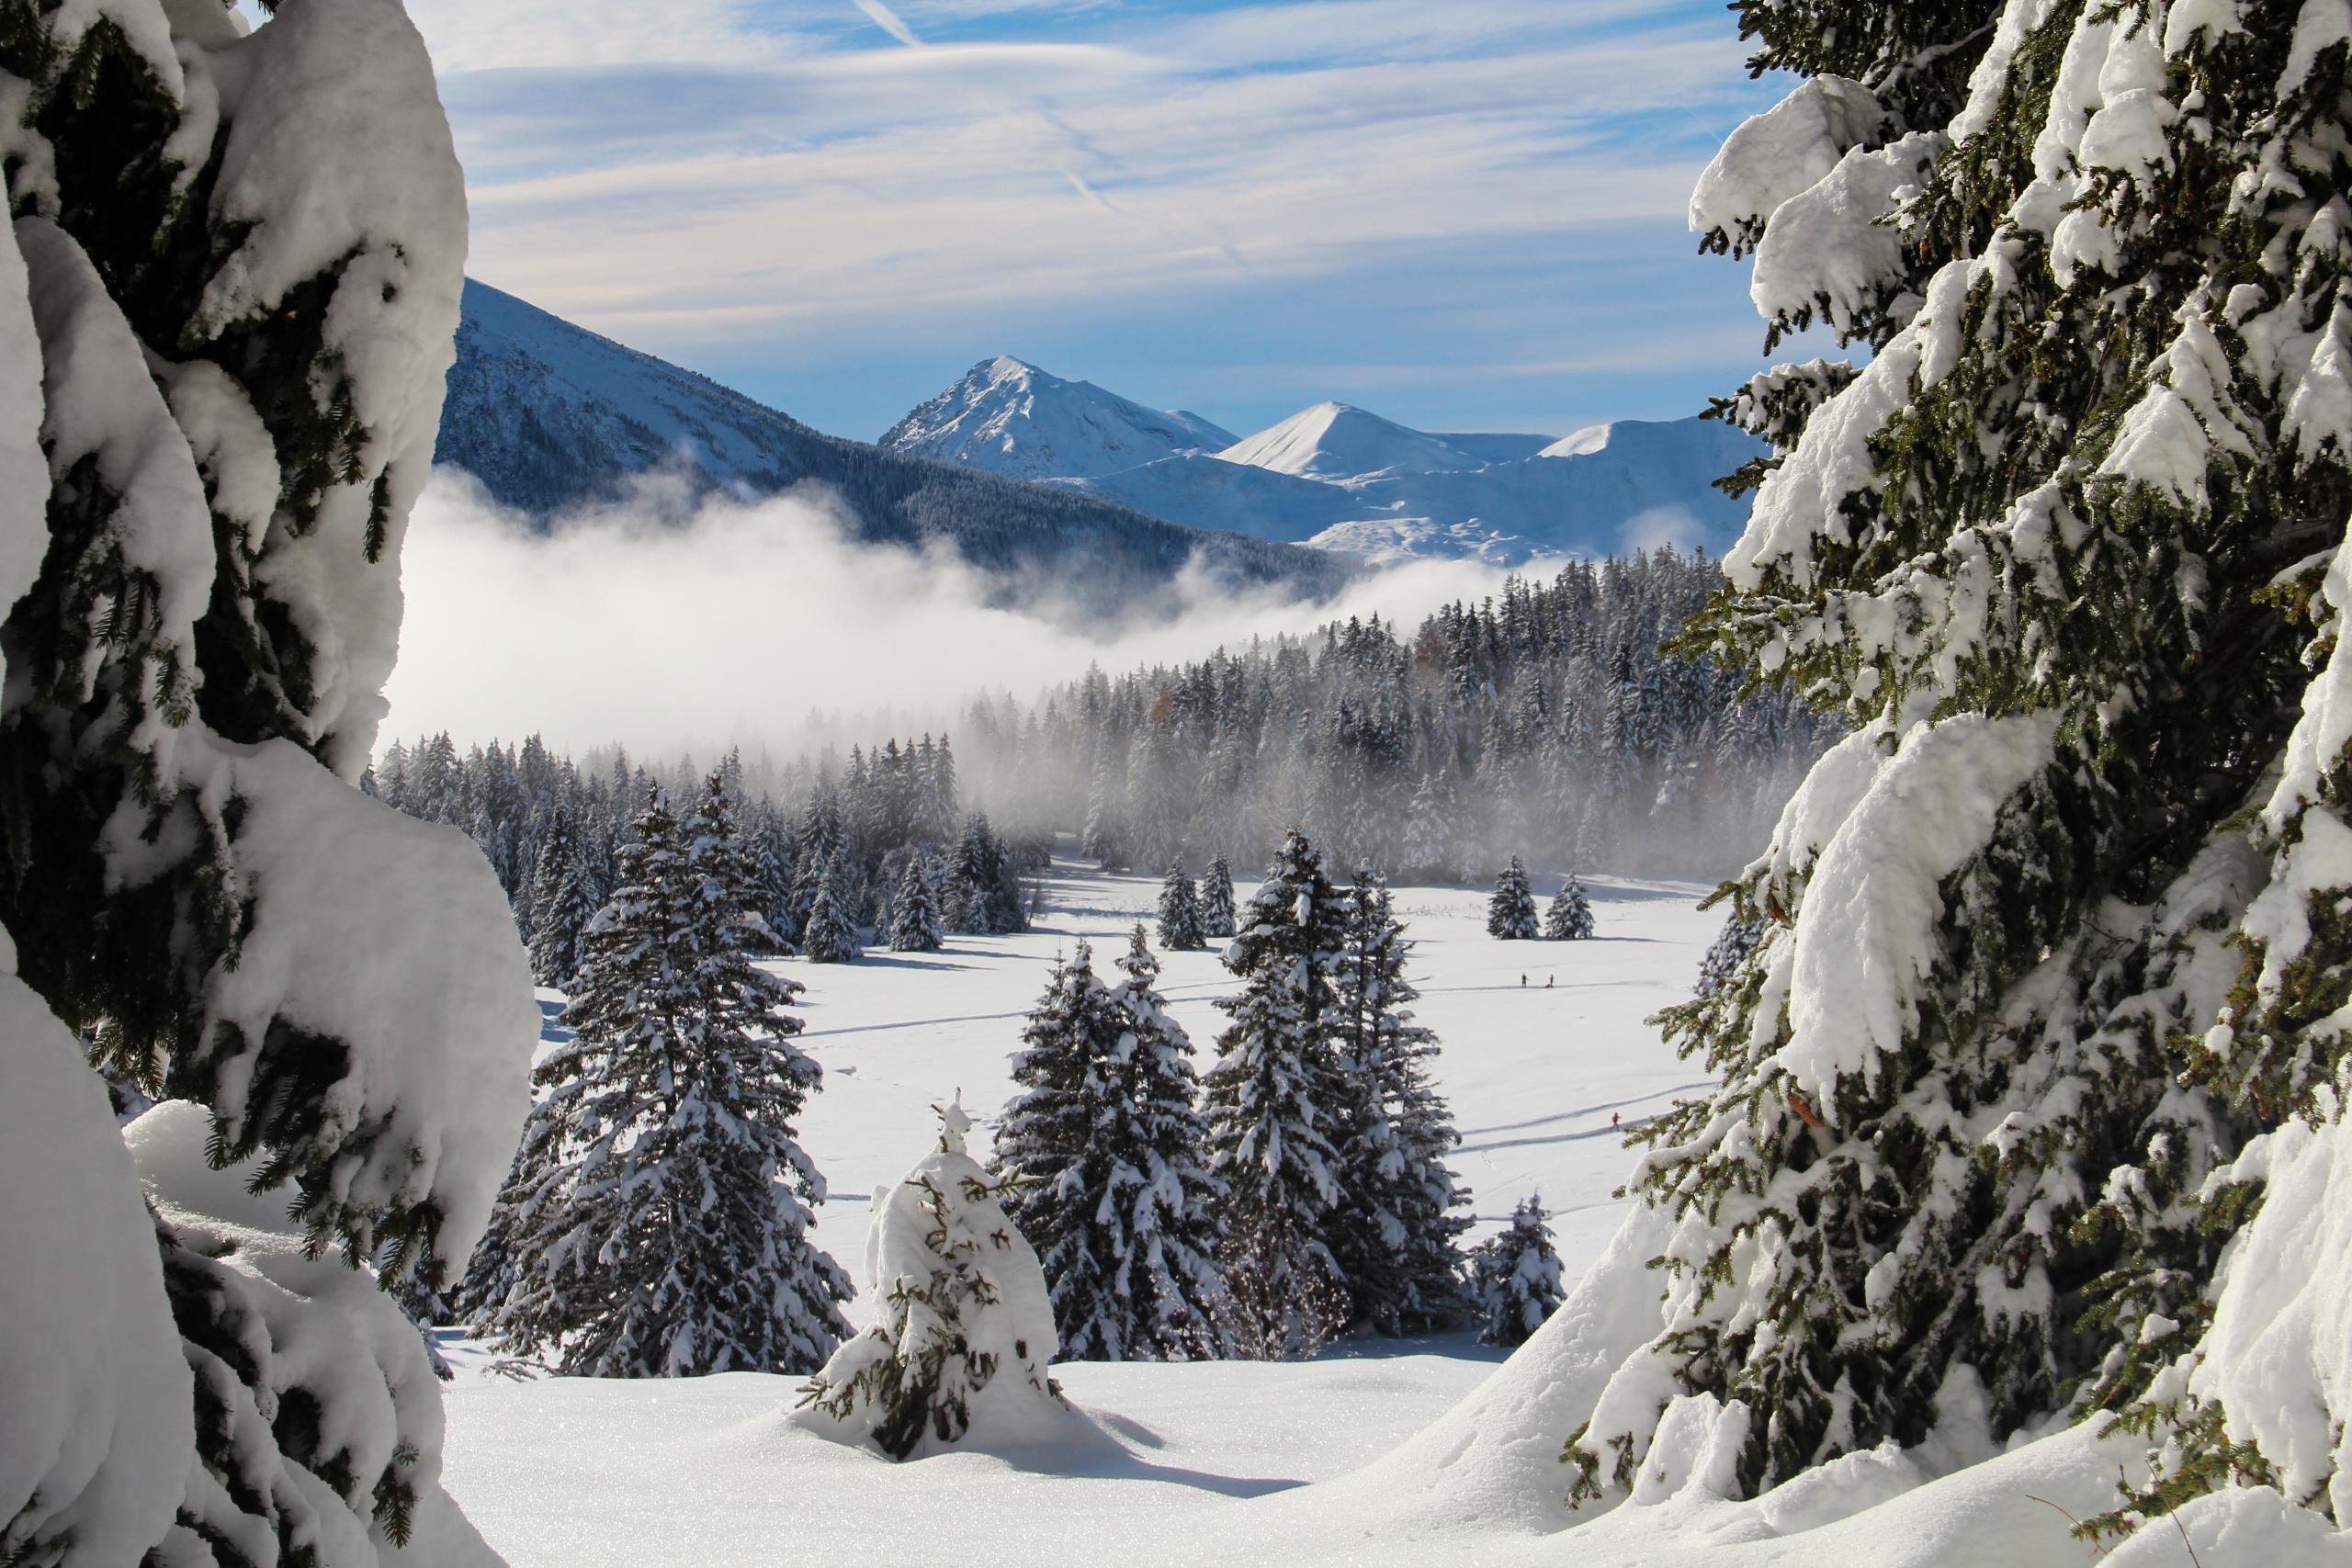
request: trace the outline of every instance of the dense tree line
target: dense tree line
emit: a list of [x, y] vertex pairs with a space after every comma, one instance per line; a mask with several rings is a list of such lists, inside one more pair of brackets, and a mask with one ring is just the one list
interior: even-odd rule
[[[1375, 618], [1113, 677], [1096, 668], [1026, 706], [1006, 695], [977, 698], [963, 714], [960, 754], [944, 735], [725, 763], [775, 897], [763, 913], [789, 944], [803, 947], [810, 906], [827, 892], [829, 943], [847, 931], [898, 942], [894, 912], [913, 864], [945, 931], [1008, 931], [1025, 923], [1023, 876], [1045, 865], [1059, 834], [1102, 865], [1160, 873], [1211, 863], [1265, 864], [1296, 825], [1343, 865], [1369, 863], [1408, 879], [1480, 880], [1517, 854], [1534, 869], [1708, 875], [1728, 869], [1766, 833], [1792, 785], [1838, 729], [1792, 694], [1741, 694], [1740, 678], [1712, 660], [1674, 660], [1657, 649], [1722, 581], [1712, 560], [1664, 550], [1623, 560], [1571, 563], [1548, 582], [1513, 577], [1496, 600], [1444, 605], [1409, 635]], [[537, 866], [551, 834], [570, 837], [588, 908], [610, 894], [628, 821], [655, 785], [691, 791], [701, 772], [691, 758], [651, 763], [614, 746], [572, 760], [531, 739], [462, 751], [447, 733], [393, 745], [379, 757], [368, 787], [403, 811], [471, 832], [508, 888], [526, 934], [536, 936], [539, 908], [573, 897]], [[998, 803], [995, 819], [964, 810], [967, 798]]]
[[[961, 811], [956, 759], [947, 740], [929, 738], [853, 750], [844, 769], [827, 759], [771, 773], [766, 789], [753, 791], [742, 758], [731, 752], [718, 766], [743, 843], [753, 907], [779, 949], [800, 951], [822, 963], [853, 960], [870, 940], [911, 952], [935, 949], [946, 931], [1001, 934], [1025, 929], [1029, 900], [1022, 878], [1046, 862], [1046, 845], [1008, 841], [980, 811]], [[587, 921], [618, 889], [636, 817], [657, 793], [689, 794], [699, 786], [691, 757], [668, 765], [633, 762], [624, 749], [578, 761], [551, 751], [536, 735], [516, 745], [475, 746], [463, 754], [447, 732], [388, 747], [363, 786], [409, 815], [464, 828], [481, 846], [508, 895], [541, 982], [560, 986], [578, 970]]]
[[1027, 706], [1002, 696], [973, 702], [957, 729], [970, 779], [1022, 837], [1069, 831], [1099, 863], [1156, 873], [1220, 856], [1237, 864], [1264, 864], [1298, 825], [1343, 866], [1367, 861], [1404, 878], [1485, 878], [1514, 852], [1540, 869], [1712, 875], [1732, 868], [1763, 837], [1797, 777], [1840, 729], [1789, 692], [1742, 695], [1744, 676], [1713, 660], [1669, 658], [1658, 649], [1722, 582], [1713, 560], [1664, 550], [1626, 559], [1567, 564], [1549, 581], [1513, 577], [1493, 600], [1446, 604], [1410, 631], [1373, 618], [1116, 676], [1093, 669]]

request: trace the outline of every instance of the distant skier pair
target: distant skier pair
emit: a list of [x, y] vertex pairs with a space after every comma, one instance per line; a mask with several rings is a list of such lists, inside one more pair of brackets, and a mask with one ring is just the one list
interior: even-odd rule
[[[1555, 976], [1547, 976], [1546, 985], [1544, 988], [1554, 988]], [[1522, 972], [1521, 978], [1521, 985], [1524, 987], [1528, 985], [1528, 976]]]

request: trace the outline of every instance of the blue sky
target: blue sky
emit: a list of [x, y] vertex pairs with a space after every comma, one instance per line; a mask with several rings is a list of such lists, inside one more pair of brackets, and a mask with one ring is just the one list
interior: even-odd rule
[[1774, 99], [1775, 85], [1749, 82], [1733, 19], [1717, 0], [410, 0], [436, 61], [470, 184], [474, 276], [618, 339], [693, 367], [831, 432], [868, 439], [978, 360], [1006, 352], [1161, 407], [1187, 407], [1245, 434], [1326, 397], [1353, 401], [1422, 429], [1564, 431], [1602, 419], [1690, 413], [1757, 367], [1761, 338], [1740, 265], [1698, 256], [1682, 218], [1690, 181], [1728, 129]]

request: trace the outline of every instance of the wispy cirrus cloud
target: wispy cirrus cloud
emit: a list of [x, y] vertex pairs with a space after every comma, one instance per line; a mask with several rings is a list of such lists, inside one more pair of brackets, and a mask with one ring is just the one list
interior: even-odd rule
[[[1709, 0], [1297, 0], [1283, 4], [1080, 4], [1045, 0], [677, 0], [658, 9], [605, 0], [502, 0], [494, 6], [415, 0], [470, 174], [477, 274], [584, 323], [710, 369], [759, 361], [801, 371], [848, 413], [833, 416], [792, 385], [747, 386], [831, 427], [863, 434], [932, 389], [926, 377], [858, 402], [828, 376], [865, 345], [940, 343], [944, 372], [967, 353], [1043, 353], [1038, 339], [1116, 344], [1176, 309], [1274, 363], [1315, 361], [1339, 309], [1374, 356], [1438, 334], [1431, 298], [1395, 264], [1417, 254], [1432, 281], [1463, 268], [1525, 295], [1531, 316], [1556, 305], [1563, 280], [1542, 271], [1555, 241], [1626, 235], [1633, 248], [1678, 252], [1687, 187], [1719, 134], [1770, 96], [1746, 78], [1736, 34]], [[1590, 342], [1537, 345], [1484, 328], [1454, 346], [1444, 364], [1605, 360]], [[1114, 349], [1069, 371], [1246, 423], [1253, 415], [1185, 385], [1142, 385]], [[1736, 276], [1717, 266], [1716, 325], [1743, 312]]]

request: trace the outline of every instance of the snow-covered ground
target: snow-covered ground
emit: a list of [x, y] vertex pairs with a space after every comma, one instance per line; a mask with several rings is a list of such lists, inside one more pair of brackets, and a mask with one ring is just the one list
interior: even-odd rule
[[[906, 1466], [831, 1444], [787, 1423], [797, 1380], [739, 1374], [685, 1382], [509, 1382], [466, 1347], [447, 1398], [447, 1484], [483, 1533], [518, 1568], [661, 1562], [665, 1568], [952, 1559], [969, 1564], [1163, 1561], [1280, 1562], [1298, 1515], [1263, 1499], [1358, 1469], [1431, 1424], [1494, 1372], [1501, 1356], [1460, 1336], [1401, 1344], [1341, 1345], [1311, 1364], [1063, 1365], [1056, 1372], [1072, 1401], [1094, 1418], [1049, 1448], [1018, 1454], [956, 1453]], [[1442, 1038], [1441, 1077], [1465, 1139], [1454, 1163], [1471, 1187], [1484, 1235], [1529, 1191], [1543, 1191], [1571, 1281], [1604, 1247], [1625, 1206], [1611, 1195], [1629, 1162], [1611, 1117], [1634, 1122], [1700, 1080], [1642, 1021], [1686, 991], [1719, 919], [1695, 910], [1696, 886], [1591, 883], [1598, 938], [1577, 943], [1498, 942], [1485, 935], [1483, 889], [1397, 888], [1416, 943], [1417, 1012]], [[800, 1130], [832, 1188], [817, 1239], [854, 1271], [863, 1247], [868, 1193], [904, 1174], [935, 1135], [932, 1106], [957, 1090], [984, 1121], [1009, 1095], [1006, 1059], [1057, 953], [1087, 937], [1105, 964], [1156, 901], [1157, 881], [1064, 870], [1037, 931], [1015, 938], [955, 938], [940, 954], [874, 953], [853, 966], [782, 965], [808, 984], [803, 1043], [827, 1071]], [[1162, 989], [1207, 1062], [1230, 981], [1214, 953], [1166, 953]], [[1464, 1517], [1464, 1562], [1483, 1521]]]

